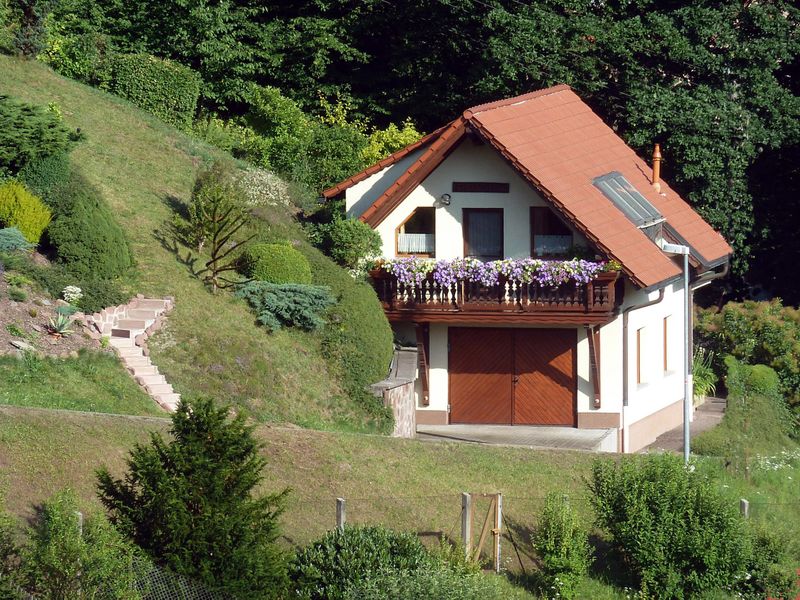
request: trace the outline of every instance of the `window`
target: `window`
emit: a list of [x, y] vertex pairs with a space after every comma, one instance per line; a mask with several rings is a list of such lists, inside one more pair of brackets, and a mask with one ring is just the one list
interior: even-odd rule
[[503, 209], [463, 209], [464, 245], [464, 257], [472, 257], [484, 261], [498, 260], [503, 258], [504, 249], [503, 226]]
[[593, 184], [639, 228], [646, 228], [664, 221], [664, 216], [620, 173], [615, 171], [594, 179]]
[[435, 253], [435, 209], [431, 207], [419, 207], [396, 229], [396, 255], [413, 255], [433, 257]]
[[637, 384], [642, 384], [644, 380], [643, 376], [642, 353], [643, 331], [644, 327], [636, 330], [636, 380]]
[[668, 343], [669, 335], [668, 336], [669, 329], [670, 317], [668, 316], [663, 318], [663, 369], [666, 373], [669, 369], [669, 364], [668, 351], [669, 347]]
[[568, 252], [572, 245], [572, 232], [550, 208], [544, 207], [531, 207], [530, 212], [531, 242], [531, 256], [538, 257], [546, 257], [564, 255]]

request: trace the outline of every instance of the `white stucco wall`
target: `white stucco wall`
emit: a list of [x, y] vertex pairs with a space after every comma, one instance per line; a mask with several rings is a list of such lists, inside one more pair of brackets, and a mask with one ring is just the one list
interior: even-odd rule
[[[624, 429], [626, 449], [630, 438], [629, 431], [631, 426], [651, 415], [683, 399], [684, 393], [683, 368], [684, 345], [684, 293], [682, 281], [666, 286], [662, 301], [646, 308], [630, 310], [628, 320], [628, 404], [624, 409]], [[634, 289], [629, 284], [623, 308], [658, 298], [658, 292], [645, 293]], [[642, 381], [638, 384], [636, 367], [637, 353], [637, 330], [641, 330], [641, 361]], [[667, 345], [667, 371], [663, 369], [664, 353], [664, 329], [663, 320], [668, 316]], [[622, 321], [622, 315], [617, 320]]]
[[[383, 257], [395, 257], [395, 230], [419, 207], [431, 207], [443, 193], [451, 194], [450, 206], [440, 206], [435, 210], [436, 258], [463, 258], [463, 238], [462, 217], [464, 208], [503, 208], [505, 257], [522, 258], [530, 255], [530, 206], [548, 206], [545, 200], [524, 180], [489, 146], [476, 144], [468, 140], [460, 144], [444, 162], [392, 212], [377, 228], [383, 241]], [[349, 217], [359, 217], [389, 185], [418, 157], [419, 151], [348, 189], [346, 193], [346, 206]], [[509, 183], [509, 193], [460, 193], [451, 191], [453, 181]], [[587, 245], [586, 239], [571, 226], [574, 245]]]

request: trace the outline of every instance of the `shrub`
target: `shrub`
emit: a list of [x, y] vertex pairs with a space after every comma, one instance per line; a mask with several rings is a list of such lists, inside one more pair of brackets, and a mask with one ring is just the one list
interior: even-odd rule
[[[312, 135], [306, 151], [291, 166], [291, 170], [285, 173], [309, 189], [318, 192], [332, 186], [359, 171], [367, 165], [363, 158], [362, 153], [367, 144], [367, 137], [358, 126], [346, 123], [330, 125], [316, 122], [312, 129]], [[273, 159], [273, 163], [279, 172], [284, 172], [278, 166]]]
[[286, 566], [283, 555], [275, 543], [279, 533], [278, 522], [288, 491], [257, 497], [255, 491], [261, 482], [265, 461], [260, 452], [261, 447], [242, 413], [230, 418], [228, 408], [216, 408], [210, 399], [200, 399], [190, 404], [182, 402], [173, 416], [169, 440], [156, 433], [152, 433], [149, 445], [137, 444], [129, 455], [127, 475], [117, 480], [104, 468], [98, 472], [100, 498], [120, 531], [144, 550], [160, 565], [241, 598], [281, 598], [286, 582]]
[[13, 48], [13, 36], [11, 26], [11, 9], [9, 5], [9, 0], [0, 0], [0, 53], [9, 53]]
[[47, 202], [55, 189], [67, 183], [70, 179], [71, 167], [67, 153], [63, 152], [46, 157], [34, 159], [28, 162], [19, 172], [17, 179], [23, 182], [27, 188]]
[[127, 239], [99, 191], [75, 172], [68, 183], [57, 190], [52, 201], [56, 215], [47, 233], [56, 257], [69, 273], [83, 279], [112, 279], [125, 273], [133, 263]]
[[72, 133], [63, 124], [59, 115], [46, 108], [17, 101], [0, 94], [0, 178], [18, 173], [30, 161], [66, 152], [80, 136]]
[[717, 376], [713, 369], [713, 352], [707, 350], [701, 347], [695, 347], [693, 355], [692, 367], [693, 385], [695, 399], [702, 398], [713, 395], [716, 391]]
[[253, 89], [247, 99], [250, 109], [245, 119], [252, 131], [265, 140], [269, 164], [282, 174], [290, 174], [297, 163], [307, 154], [309, 145], [311, 143], [313, 126], [309, 119], [294, 101], [283, 96], [276, 87], [259, 87]]
[[267, 206], [288, 208], [291, 204], [289, 188], [288, 184], [276, 175], [266, 170], [255, 168], [250, 168], [240, 174], [237, 179], [237, 185], [241, 190], [246, 203], [250, 207], [260, 207]]
[[319, 251], [309, 247], [301, 247], [311, 265], [313, 284], [329, 286], [337, 302], [328, 311], [327, 319], [330, 324], [324, 329], [322, 346], [324, 355], [343, 384], [348, 395], [359, 402], [387, 428], [391, 426], [391, 412], [387, 409], [366, 390], [367, 386], [384, 378], [387, 374], [393, 351], [393, 334], [373, 288], [366, 283], [356, 281]]
[[581, 526], [575, 513], [566, 500], [557, 493], [551, 492], [546, 498], [543, 512], [539, 524], [533, 537], [533, 546], [540, 559], [540, 584], [544, 593], [548, 595], [554, 593], [557, 597], [574, 598], [577, 585], [587, 573], [592, 560], [587, 533]]
[[258, 321], [271, 331], [279, 330], [281, 326], [296, 327], [307, 330], [315, 330], [320, 328], [326, 323], [321, 314], [335, 302], [328, 287], [292, 284], [276, 284], [257, 281], [247, 283], [238, 290], [236, 295], [246, 300], [257, 315]]
[[354, 270], [362, 259], [380, 256], [382, 245], [380, 234], [365, 223], [357, 219], [349, 219], [335, 218], [331, 223], [322, 226], [324, 249], [338, 264]]
[[278, 284], [294, 283], [305, 284], [310, 284], [312, 280], [309, 262], [303, 254], [293, 247], [283, 244], [254, 244], [247, 249], [243, 258], [243, 271], [249, 277], [261, 281]]
[[393, 123], [389, 124], [385, 129], [373, 131], [369, 136], [369, 142], [366, 148], [362, 152], [364, 162], [370, 165], [375, 163], [389, 155], [419, 140], [423, 136], [409, 119], [408, 120], [402, 123], [402, 129]]
[[746, 363], [768, 365], [778, 373], [783, 391], [793, 403], [800, 400], [800, 310], [783, 306], [778, 298], [767, 302], [746, 301], [742, 303], [729, 302], [719, 311], [712, 309], [698, 311], [696, 333], [699, 344], [713, 351], [717, 357], [716, 368], [718, 375], [725, 371], [722, 361], [729, 354]]
[[373, 574], [353, 583], [347, 587], [342, 597], [348, 600], [396, 600], [417, 599], [440, 600], [508, 600], [512, 598], [532, 598], [522, 590], [515, 590], [500, 577], [488, 576], [481, 573], [463, 574], [439, 568], [426, 568], [412, 571], [400, 570], [388, 570]]
[[10, 287], [8, 290], [8, 295], [11, 300], [15, 302], [25, 302], [27, 299], [27, 293], [23, 290], [19, 288], [15, 287]]
[[137, 550], [126, 542], [103, 517], [88, 517], [80, 529], [77, 500], [72, 492], [66, 491], [58, 494], [43, 505], [40, 519], [30, 532], [31, 543], [22, 554], [28, 590], [34, 592], [36, 597], [56, 599], [65, 598], [89, 598], [101, 596], [105, 598], [130, 599], [140, 598], [135, 591], [135, 574], [130, 565]]
[[55, 262], [49, 266], [43, 266], [35, 264], [25, 256], [4, 254], [0, 257], [7, 267], [23, 273], [40, 285], [54, 298], [59, 298], [65, 287], [71, 285], [75, 285], [81, 288], [83, 295], [78, 305], [81, 310], [87, 313], [97, 312], [104, 308], [125, 303], [130, 298], [130, 294], [125, 291], [117, 281], [87, 278], [77, 278], [66, 270], [65, 266]]
[[80, 33], [55, 32], [51, 30], [46, 47], [40, 55], [40, 59], [47, 63], [56, 71], [66, 77], [87, 83], [104, 87], [108, 84], [107, 77], [107, 71], [105, 67], [106, 53], [109, 49], [109, 41], [105, 35], [92, 31], [87, 31]]
[[775, 371], [764, 365], [745, 365], [729, 355], [724, 362], [727, 368], [726, 384], [729, 392], [726, 412], [720, 426], [703, 433], [693, 440], [692, 447], [694, 453], [726, 457], [734, 467], [745, 467], [749, 457], [756, 453], [766, 453], [777, 452], [791, 445], [789, 437], [793, 432], [791, 424], [791, 414], [782, 394], [779, 379]]
[[685, 467], [680, 457], [666, 454], [641, 456], [620, 461], [596, 460], [589, 483], [590, 495], [600, 525], [610, 533], [615, 547], [624, 558], [646, 594], [657, 597], [684, 598], [722, 588], [732, 588], [744, 579], [753, 554], [753, 546], [750, 534], [732, 501], [721, 496], [711, 482]]
[[54, 2], [47, 0], [17, 0], [18, 23], [14, 34], [13, 43], [15, 48], [23, 57], [34, 58], [43, 50], [47, 36], [47, 18], [53, 7]]
[[202, 83], [199, 75], [190, 68], [171, 61], [144, 54], [120, 54], [113, 56], [110, 60], [112, 79], [110, 86], [112, 92], [130, 101], [139, 107], [168, 123], [188, 130], [194, 117]]
[[348, 526], [343, 529], [330, 531], [321, 539], [300, 551], [290, 566], [289, 573], [297, 597], [312, 600], [334, 600], [346, 598], [348, 589], [363, 580], [379, 578], [387, 571], [413, 572], [431, 567], [436, 563], [414, 534], [395, 532], [381, 526]]
[[16, 181], [10, 180], [0, 186], [0, 223], [8, 227], [16, 227], [30, 243], [34, 244], [38, 243], [44, 230], [51, 221], [51, 213], [48, 207], [37, 197], [29, 192], [23, 185]]
[[15, 227], [10, 227], [8, 228], [0, 229], [0, 252], [24, 251], [32, 249], [34, 245], [27, 241], [20, 231]]

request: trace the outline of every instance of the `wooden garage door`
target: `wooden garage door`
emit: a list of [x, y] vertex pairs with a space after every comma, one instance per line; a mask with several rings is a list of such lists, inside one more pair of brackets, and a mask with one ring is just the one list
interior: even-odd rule
[[515, 371], [514, 400], [514, 424], [560, 425], [572, 426], [576, 423], [575, 404], [576, 383], [575, 372], [575, 349], [577, 334], [575, 329], [517, 329], [515, 333], [514, 367]]
[[512, 359], [513, 329], [449, 328], [449, 357], [451, 422], [473, 424], [510, 424], [512, 420]]
[[576, 329], [525, 329], [449, 328], [450, 423], [475, 424], [524, 424], [573, 426], [575, 422], [575, 357]]

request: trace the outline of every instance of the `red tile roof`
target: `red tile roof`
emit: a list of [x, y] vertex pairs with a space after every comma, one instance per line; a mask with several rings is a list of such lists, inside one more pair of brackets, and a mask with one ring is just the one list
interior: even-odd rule
[[426, 144], [428, 149], [359, 217], [374, 227], [402, 202], [444, 159], [448, 153], [467, 131], [473, 131], [490, 144], [568, 220], [602, 251], [622, 264], [625, 272], [641, 287], [651, 287], [680, 274], [680, 268], [620, 211], [593, 183], [593, 178], [615, 171], [619, 172], [665, 216], [667, 223], [691, 246], [696, 259], [707, 266], [725, 261], [732, 252], [729, 244], [662, 180], [660, 194], [650, 185], [651, 168], [567, 86], [562, 85], [513, 98], [474, 107], [464, 112], [463, 116], [425, 138], [325, 192], [329, 198]]

